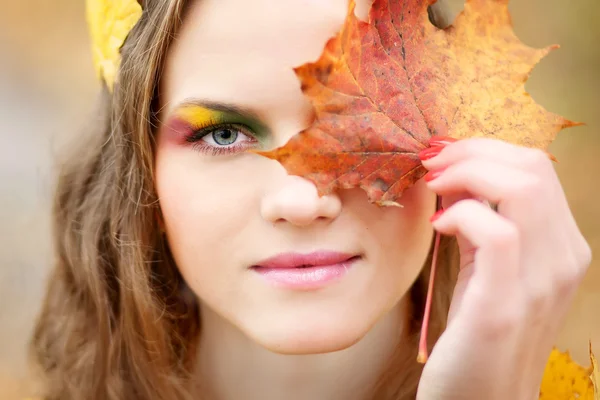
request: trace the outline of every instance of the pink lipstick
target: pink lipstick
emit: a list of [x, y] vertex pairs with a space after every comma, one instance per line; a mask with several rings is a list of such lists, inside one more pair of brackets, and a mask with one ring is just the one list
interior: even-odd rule
[[353, 264], [361, 258], [359, 256], [343, 253], [327, 251], [319, 251], [310, 254], [290, 253], [284, 253], [267, 259], [251, 267], [255, 271], [265, 278], [269, 282], [277, 286], [293, 289], [306, 290], [316, 289], [339, 280], [345, 275]]

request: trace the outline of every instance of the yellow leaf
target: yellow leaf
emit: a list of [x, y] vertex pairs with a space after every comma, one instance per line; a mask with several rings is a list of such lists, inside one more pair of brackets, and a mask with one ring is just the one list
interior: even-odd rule
[[590, 377], [594, 387], [594, 400], [600, 400], [600, 369], [596, 358], [592, 350], [591, 340], [589, 346], [590, 358], [592, 367], [592, 371]]
[[90, 31], [92, 42], [93, 61], [98, 76], [106, 82], [108, 87], [112, 92], [120, 62], [120, 49], [132, 28], [139, 20], [142, 14], [142, 8], [136, 0], [86, 0], [86, 15]]
[[554, 347], [547, 362], [541, 386], [539, 399], [544, 400], [598, 400], [598, 398], [594, 399], [593, 387], [590, 378], [591, 368], [586, 368], [574, 362], [568, 352], [561, 352]]

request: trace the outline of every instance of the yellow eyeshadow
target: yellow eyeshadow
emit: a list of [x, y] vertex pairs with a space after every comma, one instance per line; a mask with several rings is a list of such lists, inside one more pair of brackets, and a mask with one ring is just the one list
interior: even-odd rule
[[176, 116], [184, 120], [193, 126], [205, 126], [221, 120], [223, 116], [222, 112], [201, 107], [193, 106], [188, 106], [181, 109], [177, 111]]

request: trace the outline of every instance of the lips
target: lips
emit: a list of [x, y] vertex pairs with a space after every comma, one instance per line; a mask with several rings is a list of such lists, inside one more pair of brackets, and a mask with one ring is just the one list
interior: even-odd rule
[[284, 253], [265, 260], [251, 267], [253, 271], [270, 283], [280, 288], [303, 291], [320, 289], [324, 287], [341, 281], [357, 261], [361, 259], [361, 256], [344, 253], [327, 251], [318, 251], [310, 254], [292, 253]]
[[284, 269], [297, 268], [304, 268], [335, 265], [347, 262], [360, 257], [351, 254], [327, 251], [319, 251], [307, 254], [297, 253], [286, 253], [280, 254], [262, 261], [256, 265], [252, 266], [255, 268], [280, 268]]

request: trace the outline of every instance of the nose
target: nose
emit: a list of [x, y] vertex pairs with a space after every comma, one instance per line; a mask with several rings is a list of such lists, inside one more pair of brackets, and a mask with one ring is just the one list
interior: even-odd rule
[[262, 200], [261, 207], [261, 215], [267, 221], [272, 223], [285, 222], [298, 226], [307, 226], [317, 221], [333, 220], [338, 217], [341, 211], [341, 200], [337, 194], [328, 195], [319, 197], [316, 187], [313, 183], [301, 177], [288, 175], [279, 184], [266, 194]]

